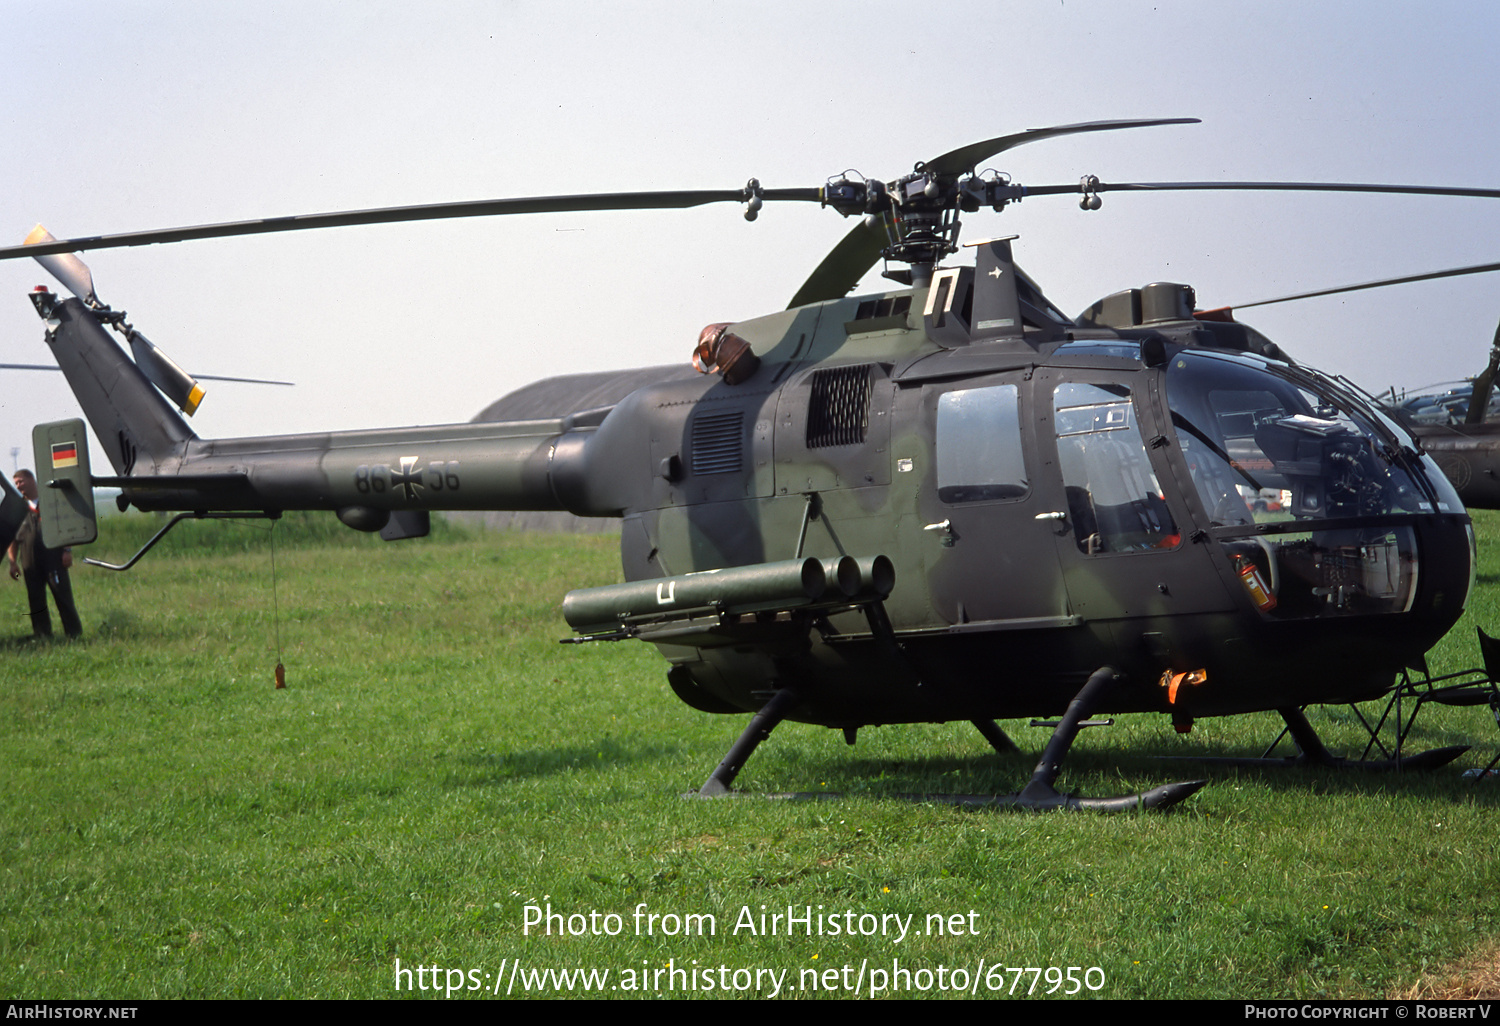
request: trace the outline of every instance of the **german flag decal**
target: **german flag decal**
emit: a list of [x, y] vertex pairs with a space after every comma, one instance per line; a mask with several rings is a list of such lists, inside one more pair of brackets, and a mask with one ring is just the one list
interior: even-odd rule
[[78, 452], [75, 440], [61, 443], [53, 443], [51, 447], [52, 469], [58, 469], [76, 467], [78, 463]]

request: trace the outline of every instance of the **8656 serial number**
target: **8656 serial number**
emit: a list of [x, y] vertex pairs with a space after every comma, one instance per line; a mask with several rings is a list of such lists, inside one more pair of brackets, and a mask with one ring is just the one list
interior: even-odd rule
[[390, 491], [404, 491], [408, 499], [414, 499], [417, 493], [425, 489], [435, 492], [460, 490], [461, 484], [459, 461], [431, 461], [424, 467], [418, 467], [415, 458], [403, 458], [400, 469], [394, 470], [388, 464], [360, 465], [355, 468], [353, 478], [356, 491], [362, 494], [380, 494]]

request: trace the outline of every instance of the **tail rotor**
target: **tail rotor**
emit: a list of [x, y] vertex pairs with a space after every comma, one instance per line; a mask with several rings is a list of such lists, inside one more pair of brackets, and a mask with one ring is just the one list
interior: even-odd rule
[[[124, 311], [114, 311], [100, 301], [95, 291], [91, 271], [75, 253], [54, 253], [35, 256], [36, 261], [64, 286], [76, 296], [103, 322], [125, 337], [129, 344], [133, 358], [145, 377], [186, 415], [193, 416], [205, 394], [200, 383], [128, 322]], [[25, 245], [52, 243], [58, 241], [39, 223], [26, 238]]]

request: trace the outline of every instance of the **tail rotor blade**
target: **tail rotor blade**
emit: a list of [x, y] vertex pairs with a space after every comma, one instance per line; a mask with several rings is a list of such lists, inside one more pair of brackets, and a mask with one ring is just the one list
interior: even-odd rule
[[[147, 379], [188, 416], [195, 413], [205, 393], [200, 384], [146, 337], [125, 323], [121, 314], [114, 326], [128, 338], [135, 362]], [[39, 254], [34, 257], [48, 272], [88, 306], [103, 309], [95, 292], [90, 270], [75, 253], [66, 252]], [[58, 241], [39, 223], [23, 242], [25, 246], [55, 245]]]
[[[294, 387], [295, 383], [290, 381], [252, 378], [204, 374], [189, 375], [196, 381], [221, 381], [237, 383], [290, 387]], [[25, 370], [49, 372], [57, 372], [61, 369], [56, 365], [40, 364], [0, 363], [0, 370]]]
[[[90, 270], [75, 253], [53, 253], [34, 257], [40, 265], [81, 300], [92, 306], [99, 305]], [[58, 241], [39, 223], [25, 239], [23, 245], [39, 245]]]
[[190, 417], [194, 414], [205, 394], [200, 384], [141, 333], [132, 330], [129, 337], [133, 357], [145, 376], [169, 399]]

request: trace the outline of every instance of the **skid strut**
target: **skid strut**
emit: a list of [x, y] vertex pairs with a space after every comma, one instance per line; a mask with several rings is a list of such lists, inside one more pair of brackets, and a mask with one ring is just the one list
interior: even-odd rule
[[998, 754], [1007, 755], [1019, 753], [1020, 749], [1015, 743], [994, 720], [976, 720], [971, 721]]
[[[1429, 770], [1448, 764], [1469, 750], [1469, 746], [1451, 746], [1432, 749], [1411, 755], [1398, 754], [1392, 758], [1377, 760], [1355, 759], [1336, 756], [1329, 751], [1301, 709], [1294, 707], [1277, 709], [1287, 726], [1261, 757], [1170, 756], [1162, 758], [1212, 765], [1242, 768], [1301, 768], [1314, 767], [1376, 771]], [[1298, 750], [1298, 755], [1281, 758], [1269, 756], [1279, 741], [1289, 733]]]
[[1185, 799], [1203, 786], [1206, 780], [1172, 783], [1137, 794], [1110, 798], [1084, 798], [1059, 792], [1053, 787], [1064, 759], [1084, 721], [1119, 675], [1113, 668], [1106, 666], [1095, 671], [1074, 698], [1049, 739], [1030, 781], [1018, 794], [993, 798], [993, 804], [1039, 811], [1063, 809], [1093, 809], [1105, 811], [1123, 811], [1135, 808], [1151, 809], [1168, 807]]
[[800, 696], [790, 687], [778, 691], [757, 713], [698, 792], [701, 797], [714, 797], [727, 794], [735, 777], [758, 745], [768, 737], [773, 729], [800, 703]]
[[[1084, 721], [1118, 677], [1116, 670], [1105, 666], [1094, 672], [1069, 706], [1046, 745], [1029, 784], [1019, 793], [1005, 796], [924, 794], [901, 795], [896, 797], [977, 806], [1001, 806], [1033, 810], [1092, 809], [1107, 811], [1164, 808], [1182, 801], [1206, 784], [1204, 780], [1173, 783], [1141, 793], [1110, 798], [1084, 798], [1058, 792], [1054, 786], [1063, 760]], [[801, 695], [791, 687], [776, 692], [751, 721], [696, 795], [713, 798], [730, 793], [731, 784], [751, 754], [801, 702]], [[1001, 754], [1015, 750], [1013, 743], [993, 721], [974, 720], [974, 724]], [[811, 795], [783, 795], [778, 797], [815, 797]]]
[[1290, 761], [1298, 765], [1323, 766], [1333, 768], [1352, 768], [1374, 770], [1425, 770], [1445, 765], [1469, 750], [1469, 746], [1452, 746], [1434, 749], [1407, 756], [1398, 755], [1394, 758], [1382, 760], [1357, 760], [1332, 756], [1303, 712], [1295, 707], [1277, 709], [1301, 754], [1290, 760], [1263, 760], [1267, 763]]

